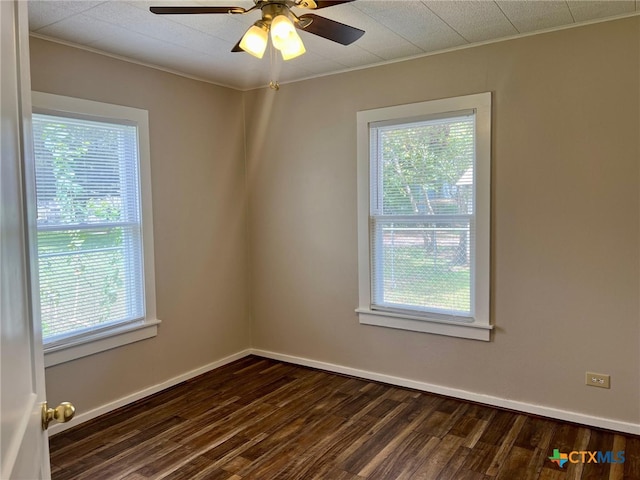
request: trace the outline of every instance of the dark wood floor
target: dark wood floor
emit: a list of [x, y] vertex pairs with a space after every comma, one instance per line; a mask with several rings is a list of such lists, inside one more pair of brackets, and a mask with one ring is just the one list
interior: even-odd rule
[[[66, 431], [50, 438], [53, 479], [166, 479], [258, 480], [436, 479], [466, 480], [487, 479], [617, 479], [640, 480], [640, 437], [616, 434], [511, 412], [256, 357], [248, 357]], [[573, 450], [625, 451], [625, 463], [567, 464], [562, 470], [548, 459], [554, 448], [567, 453]]]

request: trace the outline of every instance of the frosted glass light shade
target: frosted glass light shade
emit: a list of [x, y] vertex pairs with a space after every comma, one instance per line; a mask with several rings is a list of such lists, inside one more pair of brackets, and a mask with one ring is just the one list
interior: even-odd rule
[[306, 50], [302, 41], [298, 34], [294, 31], [292, 36], [290, 36], [289, 40], [285, 43], [281, 49], [281, 53], [284, 61], [289, 60], [297, 57], [305, 53]]
[[294, 35], [296, 35], [295, 28], [291, 21], [284, 15], [278, 15], [272, 20], [271, 27], [271, 37], [274, 47], [280, 50], [287, 44]]
[[254, 25], [247, 30], [240, 43], [239, 47], [246, 52], [258, 58], [262, 58], [266, 49], [268, 40], [268, 34], [267, 30], [256, 25]]

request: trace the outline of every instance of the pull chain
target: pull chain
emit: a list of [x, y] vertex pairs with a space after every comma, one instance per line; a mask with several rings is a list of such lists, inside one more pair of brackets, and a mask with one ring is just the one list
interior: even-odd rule
[[[275, 49], [270, 41], [269, 45], [270, 63], [270, 69], [272, 78], [275, 77], [275, 71], [274, 64], [277, 60]], [[273, 90], [278, 91], [280, 87], [278, 80], [271, 80], [269, 83], [269, 87]]]

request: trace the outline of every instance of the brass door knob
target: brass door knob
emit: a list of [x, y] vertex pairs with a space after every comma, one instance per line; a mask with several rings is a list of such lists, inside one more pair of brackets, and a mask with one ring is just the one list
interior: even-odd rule
[[75, 413], [75, 407], [69, 402], [63, 402], [55, 408], [48, 408], [47, 402], [42, 403], [42, 426], [43, 430], [47, 430], [50, 422], [55, 419], [58, 423], [63, 423], [67, 422], [73, 418]]

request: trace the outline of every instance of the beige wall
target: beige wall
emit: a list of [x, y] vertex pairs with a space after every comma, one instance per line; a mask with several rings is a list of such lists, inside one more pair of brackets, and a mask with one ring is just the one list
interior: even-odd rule
[[[246, 93], [253, 347], [257, 348], [580, 413], [639, 424], [640, 420], [640, 355], [639, 121], [640, 21], [637, 17], [514, 40], [281, 86], [280, 92], [263, 90]], [[487, 91], [493, 92], [492, 245], [491, 309], [495, 332], [490, 343], [360, 325], [354, 310], [358, 301], [356, 213], [356, 112], [360, 110]], [[584, 386], [585, 370], [611, 374], [611, 391]]]
[[250, 344], [248, 309], [246, 219], [242, 93], [80, 50], [31, 38], [31, 77], [34, 90], [141, 108], [149, 111], [154, 226], [157, 315], [162, 321], [157, 337], [53, 367], [46, 370], [48, 401], [52, 404], [65, 400], [72, 400], [80, 412], [84, 412], [248, 348]]

